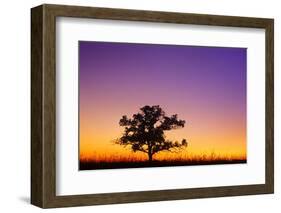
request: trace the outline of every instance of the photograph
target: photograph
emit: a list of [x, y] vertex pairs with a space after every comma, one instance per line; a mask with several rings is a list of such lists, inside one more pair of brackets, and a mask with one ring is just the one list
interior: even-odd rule
[[174, 166], [188, 166], [247, 163], [246, 125], [246, 117], [247, 49], [243, 48], [153, 44], [83, 41], [79, 41], [79, 170], [130, 168]]
[[30, 88], [30, 159], [30, 186], [28, 190], [31, 204], [41, 208], [51, 208], [149, 202], [222, 197], [267, 194], [274, 194], [274, 32], [275, 26], [274, 13], [260, 15], [243, 13], [246, 9], [238, 5], [240, 13], [231, 12], [221, 15], [213, 4], [208, 5], [209, 10], [201, 13], [190, 13], [190, 9], [174, 10], [157, 3], [151, 8], [151, 1], [148, 7], [131, 7], [122, 5], [110, 7], [90, 5], [70, 5], [42, 4], [31, 8], [29, 25], [26, 29], [30, 31]]

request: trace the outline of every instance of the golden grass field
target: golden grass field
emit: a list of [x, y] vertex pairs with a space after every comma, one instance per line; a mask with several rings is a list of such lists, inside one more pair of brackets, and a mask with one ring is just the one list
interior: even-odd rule
[[140, 155], [136, 156], [135, 154], [121, 155], [109, 155], [103, 154], [101, 155], [97, 154], [90, 156], [85, 156], [81, 155], [80, 158], [79, 170], [106, 169], [129, 168], [154, 167], [173, 166], [204, 165], [221, 164], [225, 164], [246, 163], [246, 155], [228, 154], [221, 155], [213, 152], [204, 154], [175, 154], [155, 155], [153, 162], [149, 163], [145, 155]]

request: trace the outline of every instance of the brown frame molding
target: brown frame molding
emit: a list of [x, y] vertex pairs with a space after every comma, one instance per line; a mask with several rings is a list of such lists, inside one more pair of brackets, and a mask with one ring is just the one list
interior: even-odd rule
[[[157, 201], [226, 196], [248, 195], [257, 194], [266, 194], [274, 192], [274, 19], [225, 16], [162, 12], [89, 7], [54, 5], [47, 5], [45, 4], [31, 9], [31, 204], [44, 208], [75, 206], [107, 204], [140, 202]], [[56, 59], [55, 54], [56, 48], [55, 33], [56, 19], [58, 16], [69, 17], [120, 20], [188, 24], [256, 28], [263, 28], [266, 32], [266, 119], [266, 169], [266, 183], [255, 185], [229, 186], [187, 189], [177, 189], [153, 191], [129, 192], [80, 195], [56, 196], [56, 100], [56, 67], [55, 69]]]

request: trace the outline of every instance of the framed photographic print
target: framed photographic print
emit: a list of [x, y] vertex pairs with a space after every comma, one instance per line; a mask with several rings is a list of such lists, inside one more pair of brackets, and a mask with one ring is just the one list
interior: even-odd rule
[[193, 14], [55, 5], [42, 5], [31, 9], [31, 96], [32, 128], [31, 137], [31, 203], [42, 208], [170, 200], [273, 193], [274, 189], [274, 72], [274, 26], [273, 19]]

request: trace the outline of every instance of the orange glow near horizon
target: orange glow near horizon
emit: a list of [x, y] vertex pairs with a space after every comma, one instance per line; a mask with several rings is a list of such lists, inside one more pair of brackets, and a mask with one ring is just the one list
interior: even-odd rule
[[[220, 118], [216, 115], [211, 116], [204, 115], [204, 111], [197, 109], [194, 110], [190, 109], [190, 112], [183, 113], [178, 113], [179, 118], [186, 120], [186, 126], [181, 129], [166, 131], [166, 137], [174, 141], [179, 141], [184, 138], [188, 141], [188, 145], [184, 150], [177, 154], [166, 152], [159, 153], [154, 156], [157, 159], [175, 158], [180, 156], [184, 158], [193, 155], [201, 155], [206, 154], [208, 155], [214, 153], [221, 156], [230, 156], [240, 157], [246, 160], [246, 134], [245, 121], [242, 120], [234, 116], [227, 116], [227, 118]], [[98, 160], [110, 156], [119, 158], [128, 156], [137, 158], [138, 159], [148, 159], [145, 153], [138, 152], [134, 153], [128, 148], [115, 144], [114, 145], [114, 140], [120, 137], [123, 131], [123, 127], [120, 127], [118, 123], [123, 114], [125, 114], [124, 111], [131, 112], [126, 114], [130, 117], [139, 110], [132, 109], [122, 109], [118, 114], [117, 109], [111, 112], [106, 110], [106, 114], [103, 113], [104, 109], [97, 110], [90, 113], [81, 113], [80, 122], [80, 158]], [[168, 115], [174, 114], [172, 110], [166, 110]], [[197, 119], [203, 116], [205, 118]]]

